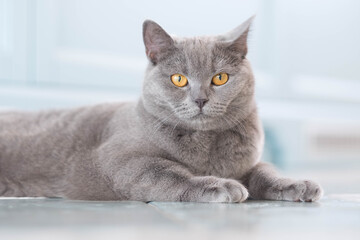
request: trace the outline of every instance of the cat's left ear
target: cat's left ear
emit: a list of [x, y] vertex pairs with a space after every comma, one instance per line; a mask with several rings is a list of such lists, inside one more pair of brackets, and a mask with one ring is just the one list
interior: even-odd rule
[[150, 61], [154, 63], [155, 64], [168, 54], [167, 53], [173, 49], [174, 45], [174, 41], [164, 29], [159, 25], [153, 21], [149, 20], [146, 20], [143, 24], [143, 38], [146, 50], [146, 54]]
[[248, 48], [247, 45], [247, 41], [249, 30], [253, 21], [255, 17], [254, 15], [247, 20], [243, 23], [234, 29], [227, 33], [220, 36], [219, 35], [219, 40], [222, 41], [226, 42], [228, 46], [229, 47], [233, 50], [238, 52], [244, 57], [246, 56]]

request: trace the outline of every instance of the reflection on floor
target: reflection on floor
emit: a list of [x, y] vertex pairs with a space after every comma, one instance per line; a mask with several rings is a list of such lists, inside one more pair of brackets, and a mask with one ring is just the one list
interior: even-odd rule
[[345, 194], [343, 195], [327, 195], [318, 203], [301, 203], [266, 201], [250, 201], [240, 204], [207, 204], [185, 203], [169, 203], [153, 202], [148, 204], [140, 202], [99, 202], [77, 201], [58, 199], [18, 199], [0, 198], [0, 233], [1, 239], [59, 239], [144, 239], [148, 240], [155, 239], [239, 239], [243, 237], [247, 239], [344, 239], [358, 239], [360, 232], [360, 194]]

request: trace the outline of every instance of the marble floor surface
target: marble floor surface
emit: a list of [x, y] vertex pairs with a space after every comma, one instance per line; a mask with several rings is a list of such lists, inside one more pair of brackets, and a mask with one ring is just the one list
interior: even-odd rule
[[320, 202], [312, 203], [299, 203], [272, 201], [257, 201], [249, 200], [240, 204], [189, 203], [155, 202], [146, 203], [140, 202], [101, 202], [79, 201], [59, 199], [33, 198], [0, 198], [0, 239], [55, 239], [150, 239], [180, 239], [184, 240], [197, 239], [248, 239], [360, 239], [360, 194], [331, 194], [325, 196]]

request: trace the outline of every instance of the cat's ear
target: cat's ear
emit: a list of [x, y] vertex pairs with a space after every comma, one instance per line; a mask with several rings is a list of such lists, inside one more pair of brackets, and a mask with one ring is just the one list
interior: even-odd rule
[[156, 63], [163, 57], [167, 54], [166, 53], [174, 47], [174, 42], [173, 40], [166, 31], [153, 21], [149, 20], [146, 20], [143, 24], [143, 38], [145, 46], [147, 56], [151, 62]]
[[239, 52], [244, 57], [246, 56], [248, 48], [247, 45], [247, 41], [249, 30], [253, 21], [255, 17], [254, 15], [247, 20], [243, 23], [234, 29], [227, 33], [220, 36], [219, 35], [219, 40], [222, 41], [226, 42], [229, 47], [233, 50]]

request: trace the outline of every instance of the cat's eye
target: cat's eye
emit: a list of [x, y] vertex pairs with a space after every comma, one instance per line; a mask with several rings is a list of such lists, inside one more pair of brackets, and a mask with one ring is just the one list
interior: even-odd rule
[[188, 81], [186, 77], [180, 74], [174, 74], [171, 76], [171, 80], [174, 85], [178, 87], [183, 87], [187, 85]]
[[213, 84], [219, 86], [224, 84], [228, 81], [229, 77], [230, 76], [226, 73], [219, 73], [214, 76], [213, 75], [212, 82]]

